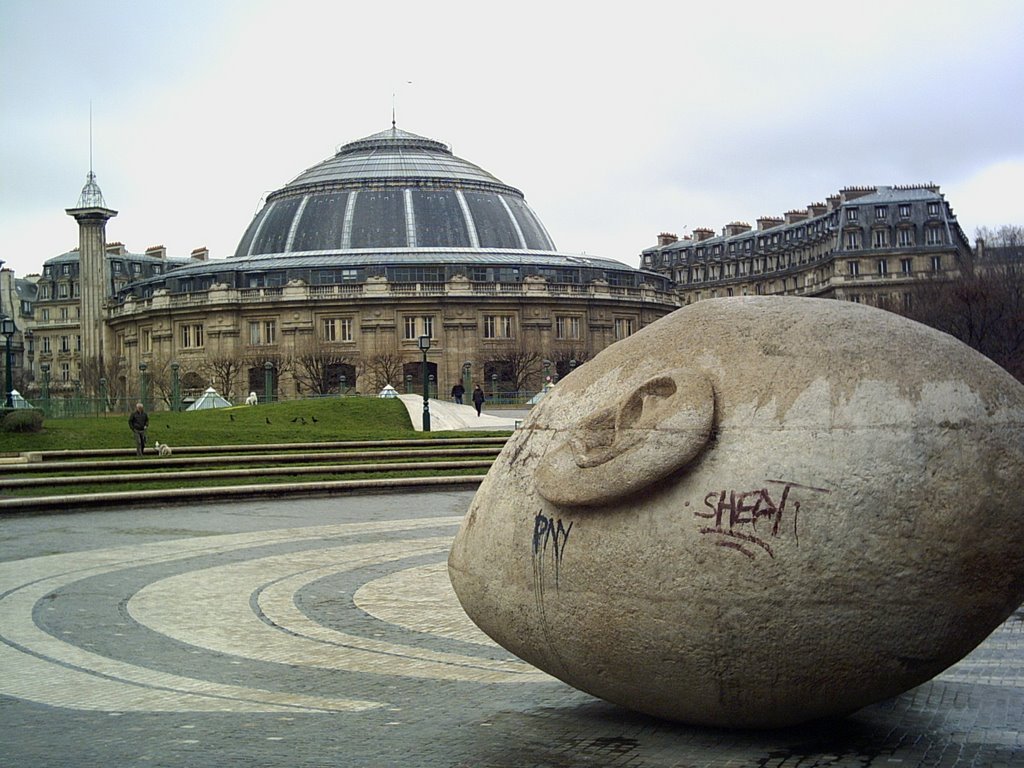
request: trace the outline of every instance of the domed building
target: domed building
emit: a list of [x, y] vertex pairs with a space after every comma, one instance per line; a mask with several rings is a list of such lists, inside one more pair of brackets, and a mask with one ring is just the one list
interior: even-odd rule
[[[142, 363], [156, 385], [174, 363], [187, 393], [213, 384], [226, 396], [237, 398], [252, 390], [262, 394], [269, 380], [277, 398], [348, 391], [373, 392], [388, 382], [400, 390], [421, 387], [424, 345], [429, 376], [443, 396], [456, 382], [483, 384], [487, 391], [538, 390], [545, 376], [558, 374], [678, 307], [669, 277], [608, 259], [560, 253], [520, 191], [453, 153], [446, 144], [393, 128], [349, 143], [269, 196], [244, 233], [233, 256], [226, 259], [167, 260], [165, 269], [152, 270], [118, 287], [106, 309], [100, 343], [82, 345], [117, 363], [129, 389]], [[68, 210], [83, 226], [117, 213], [102, 208]]]

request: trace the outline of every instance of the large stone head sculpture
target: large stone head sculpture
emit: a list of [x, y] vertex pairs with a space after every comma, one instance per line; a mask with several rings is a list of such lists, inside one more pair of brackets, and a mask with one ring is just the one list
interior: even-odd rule
[[651, 714], [706, 725], [771, 727], [852, 711], [925, 681], [969, 652], [1024, 600], [1024, 387], [985, 358], [948, 336], [881, 310], [835, 301], [773, 297], [709, 300], [681, 310], [612, 346], [558, 384], [510, 440], [476, 495], [448, 558], [451, 580], [468, 615], [496, 641], [532, 664], [593, 695]]

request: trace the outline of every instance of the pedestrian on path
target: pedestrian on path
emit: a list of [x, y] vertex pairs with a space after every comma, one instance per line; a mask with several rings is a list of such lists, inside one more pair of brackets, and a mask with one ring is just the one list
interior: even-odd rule
[[485, 400], [484, 394], [480, 384], [476, 384], [475, 388], [472, 395], [473, 402], [476, 410], [477, 416], [480, 417], [482, 406]]
[[452, 387], [451, 396], [456, 404], [463, 404], [463, 398], [465, 391], [465, 389], [461, 382], [460, 382]]
[[141, 457], [144, 453], [146, 442], [146, 431], [148, 428], [148, 416], [144, 410], [142, 402], [136, 404], [134, 412], [129, 416], [128, 423], [134, 437], [136, 446], [137, 456]]

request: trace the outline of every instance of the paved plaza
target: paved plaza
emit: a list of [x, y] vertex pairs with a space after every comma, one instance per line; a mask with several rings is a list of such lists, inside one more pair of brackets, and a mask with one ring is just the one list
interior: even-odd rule
[[473, 495], [471, 490], [74, 512], [0, 517], [0, 764], [14, 768], [42, 766], [461, 766], [474, 768], [604, 766], [695, 768], [699, 766], [793, 767], [1024, 766], [1024, 610], [1012, 617], [969, 657], [934, 680], [893, 700], [866, 708], [845, 720], [774, 732], [735, 732], [662, 722], [608, 705], [548, 677], [491, 644], [463, 615], [447, 581], [445, 562], [449, 543]]

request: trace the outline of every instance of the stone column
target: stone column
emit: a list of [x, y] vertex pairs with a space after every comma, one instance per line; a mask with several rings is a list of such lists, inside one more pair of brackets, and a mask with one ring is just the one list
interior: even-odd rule
[[117, 215], [117, 211], [106, 207], [91, 170], [77, 207], [65, 210], [67, 214], [74, 217], [79, 226], [79, 257], [80, 325], [82, 345], [79, 361], [81, 366], [88, 361], [95, 360], [98, 366], [98, 370], [102, 371], [107, 350], [112, 350], [113, 342], [106, 323], [105, 303], [111, 289], [109, 263], [106, 257], [106, 238], [105, 229], [107, 221]]

